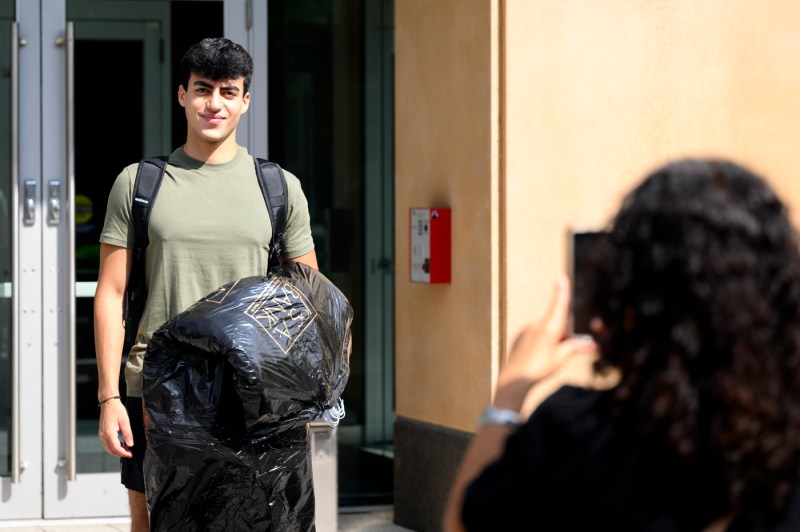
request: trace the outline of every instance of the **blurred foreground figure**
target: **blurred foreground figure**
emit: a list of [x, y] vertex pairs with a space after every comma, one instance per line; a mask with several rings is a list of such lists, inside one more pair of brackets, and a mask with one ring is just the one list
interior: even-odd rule
[[[500, 375], [494, 403], [466, 455], [452, 491], [446, 514], [447, 530], [596, 530], [635, 531], [800, 530], [800, 258], [795, 234], [782, 203], [764, 181], [739, 165], [717, 160], [683, 160], [658, 169], [628, 196], [596, 254], [594, 283], [588, 299], [596, 317], [592, 325], [594, 341], [564, 338], [570, 298], [568, 281], [560, 279], [546, 316], [520, 334]], [[514, 420], [529, 392], [570, 358], [597, 348], [596, 371], [615, 370], [620, 378], [614, 387], [601, 391], [566, 386], [547, 398], [524, 424]]]

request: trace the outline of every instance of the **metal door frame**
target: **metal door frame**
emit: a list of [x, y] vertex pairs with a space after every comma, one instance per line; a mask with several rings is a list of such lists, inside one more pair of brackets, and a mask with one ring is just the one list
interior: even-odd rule
[[[16, 31], [12, 38], [12, 89], [16, 94], [16, 120], [12, 120], [12, 166], [17, 170], [12, 174], [13, 280], [11, 291], [14, 311], [13, 322], [12, 384], [11, 475], [0, 480], [0, 519], [18, 519], [42, 517], [42, 386], [41, 257], [42, 253], [41, 232], [42, 222], [38, 194], [41, 172], [40, 146], [41, 130], [40, 26], [41, 14], [39, 2], [15, 0]], [[30, 223], [23, 223], [22, 218], [25, 211], [26, 183], [32, 195], [34, 218]]]

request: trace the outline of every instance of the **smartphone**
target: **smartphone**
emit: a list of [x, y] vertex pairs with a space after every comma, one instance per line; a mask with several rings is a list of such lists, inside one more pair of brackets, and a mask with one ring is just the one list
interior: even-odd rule
[[570, 229], [568, 233], [567, 249], [568, 253], [567, 259], [568, 271], [571, 280], [572, 292], [568, 325], [568, 332], [569, 336], [584, 337], [591, 336], [590, 329], [590, 322], [597, 314], [590, 308], [591, 292], [595, 274], [597, 251], [600, 243], [606, 234], [601, 231], [594, 231]]

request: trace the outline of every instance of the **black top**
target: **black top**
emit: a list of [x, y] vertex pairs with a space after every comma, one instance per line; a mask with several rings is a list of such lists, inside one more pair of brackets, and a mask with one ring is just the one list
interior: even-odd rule
[[[726, 502], [726, 487], [716, 480], [711, 459], [688, 463], [675, 459], [664, 459], [672, 454], [659, 444], [647, 443], [613, 421], [607, 395], [601, 392], [572, 387], [563, 387], [543, 402], [527, 422], [509, 437], [504, 454], [486, 469], [467, 489], [461, 516], [468, 531], [542, 530], [633, 531], [664, 532], [701, 530], [718, 518], [730, 512]], [[800, 490], [794, 490], [784, 516], [771, 516], [757, 509], [739, 512], [729, 531], [800, 531]]]

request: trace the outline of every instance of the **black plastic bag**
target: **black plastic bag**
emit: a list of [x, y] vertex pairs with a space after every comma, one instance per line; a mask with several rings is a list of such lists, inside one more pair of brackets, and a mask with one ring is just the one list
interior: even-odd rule
[[143, 370], [147, 450], [144, 463], [147, 498], [152, 530], [314, 530], [314, 501], [307, 422], [329, 416], [338, 404], [349, 374], [352, 308], [342, 293], [318, 271], [298, 263], [287, 262], [271, 270], [266, 277], [248, 277], [225, 285], [164, 324], [151, 338]]

